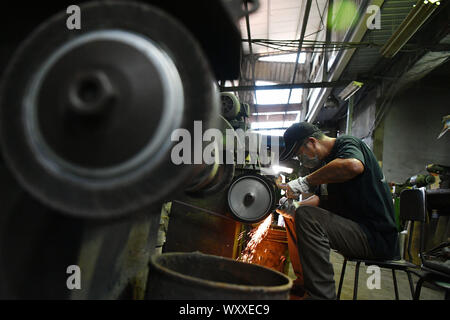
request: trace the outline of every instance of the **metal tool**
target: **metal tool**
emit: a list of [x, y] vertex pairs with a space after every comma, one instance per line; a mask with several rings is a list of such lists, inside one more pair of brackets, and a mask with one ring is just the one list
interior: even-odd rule
[[425, 187], [435, 182], [435, 178], [433, 175], [429, 174], [423, 175], [425, 174], [419, 174], [408, 178], [403, 184], [394, 184], [395, 189], [395, 193], [398, 197], [402, 191], [408, 188], [413, 187], [419, 188], [421, 187]]
[[285, 197], [282, 197], [279, 202], [279, 204], [277, 208], [275, 209], [280, 209], [286, 212], [291, 215], [293, 215], [298, 207], [299, 206], [299, 202], [294, 199], [290, 199]]
[[426, 166], [426, 170], [431, 173], [438, 174], [440, 179], [439, 186], [442, 189], [449, 189], [450, 187], [450, 167], [438, 164], [430, 164]]

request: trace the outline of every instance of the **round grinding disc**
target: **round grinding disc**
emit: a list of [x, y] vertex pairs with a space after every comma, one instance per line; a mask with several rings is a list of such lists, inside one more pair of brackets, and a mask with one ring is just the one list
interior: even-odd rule
[[231, 185], [228, 192], [228, 204], [231, 211], [237, 220], [248, 223], [255, 223], [260, 221], [270, 214], [274, 203], [274, 191], [268, 182], [261, 176], [248, 174], [238, 177]]

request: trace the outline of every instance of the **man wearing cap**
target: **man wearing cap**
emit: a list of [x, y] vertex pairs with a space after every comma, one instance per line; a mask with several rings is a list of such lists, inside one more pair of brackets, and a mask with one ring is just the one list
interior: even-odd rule
[[327, 205], [321, 203], [318, 197], [314, 196], [296, 209], [292, 207], [284, 210], [278, 209], [277, 212], [281, 214], [295, 226], [295, 233], [305, 290], [312, 299], [336, 299], [333, 266], [329, 260], [330, 248], [337, 250], [347, 257], [374, 259], [399, 259], [398, 236], [391, 193], [380, 167], [373, 153], [363, 141], [355, 137], [344, 135], [337, 138], [332, 138], [325, 135], [315, 126], [309, 123], [303, 122], [292, 125], [284, 134], [285, 149], [280, 156], [280, 161], [297, 158], [302, 166], [316, 170], [308, 175], [278, 186], [285, 189], [288, 198], [298, 198], [300, 194], [309, 193], [320, 185], [326, 184], [328, 192]]

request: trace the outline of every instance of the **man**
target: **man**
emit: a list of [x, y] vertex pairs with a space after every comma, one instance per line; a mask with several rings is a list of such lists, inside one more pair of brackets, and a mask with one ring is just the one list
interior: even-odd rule
[[332, 138], [325, 135], [314, 125], [305, 122], [292, 125], [284, 134], [285, 149], [280, 156], [280, 161], [298, 157], [302, 165], [316, 170], [310, 174], [285, 184], [277, 184], [285, 190], [288, 198], [297, 198], [301, 194], [310, 193], [320, 185], [326, 184], [328, 192], [328, 205], [321, 204], [318, 196], [311, 196], [306, 203], [302, 203], [297, 209], [276, 210], [287, 220], [291, 220], [290, 224], [295, 226], [295, 238], [290, 243], [297, 243], [299, 259], [301, 263], [302, 272], [305, 291], [312, 299], [336, 299], [333, 267], [329, 260], [330, 248], [337, 250], [345, 256], [370, 259], [392, 259], [399, 258], [398, 231], [396, 227], [391, 193], [380, 167], [374, 155], [364, 142], [352, 136], [343, 136]]

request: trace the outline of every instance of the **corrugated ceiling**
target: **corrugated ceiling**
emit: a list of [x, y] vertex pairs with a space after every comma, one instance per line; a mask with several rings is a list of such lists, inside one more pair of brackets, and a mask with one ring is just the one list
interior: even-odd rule
[[[369, 42], [380, 45], [386, 43], [405, 18], [412, 9], [417, 0], [386, 0], [381, 9], [381, 29], [368, 30], [361, 42]], [[347, 66], [342, 78], [349, 79], [356, 79], [360, 75], [368, 73], [376, 64], [381, 57], [379, 45], [370, 48], [358, 48]]]
[[[251, 14], [249, 18], [251, 35], [252, 39], [294, 40], [298, 40], [300, 36], [303, 17], [306, 0], [260, 0], [260, 7], [257, 12]], [[308, 24], [305, 35], [307, 40], [314, 40], [318, 30], [322, 28], [321, 17], [324, 13], [324, 9], [328, 0], [314, 0], [311, 9], [308, 21]], [[268, 53], [274, 50], [258, 45], [253, 45], [253, 53]], [[247, 32], [246, 21], [243, 17], [240, 22], [240, 27], [243, 39], [247, 39]], [[249, 53], [248, 43], [243, 43], [244, 53]]]
[[[361, 42], [373, 43], [373, 47], [366, 47], [357, 49], [349, 62], [340, 78], [345, 79], [358, 79], [358, 77], [367, 75], [381, 59], [380, 50], [381, 46], [386, 43], [417, 2], [416, 0], [385, 0], [381, 9], [381, 29], [368, 30], [364, 36]], [[299, 40], [306, 0], [260, 0], [260, 9], [249, 17], [252, 39], [291, 40]], [[315, 40], [319, 30], [323, 29], [326, 17], [327, 0], [313, 0], [307, 27], [305, 40]], [[294, 69], [286, 64], [285, 68], [278, 68], [272, 69], [267, 66], [267, 71], [262, 78], [267, 81], [284, 82], [291, 77], [286, 72]], [[259, 54], [274, 53], [273, 49], [253, 44], [253, 52]], [[239, 22], [243, 40], [247, 38], [246, 22], [244, 18]], [[330, 115], [325, 111], [318, 118], [322, 120], [329, 119]], [[244, 54], [249, 53], [248, 44], [243, 42]], [[247, 77], [250, 72], [244, 68], [244, 73]], [[269, 77], [273, 73], [273, 78]], [[278, 73], [272, 70], [280, 71]]]

